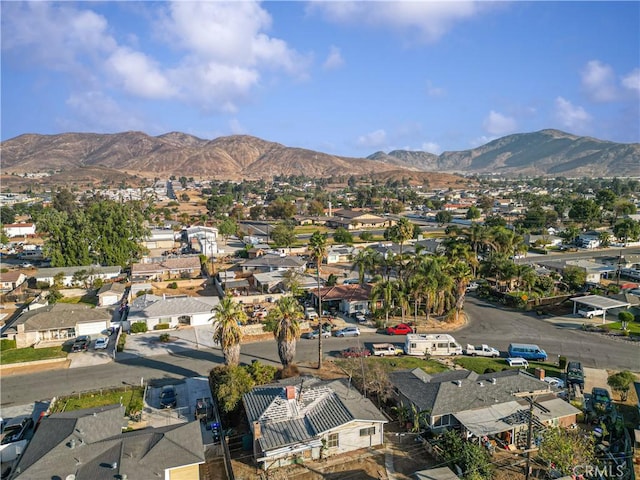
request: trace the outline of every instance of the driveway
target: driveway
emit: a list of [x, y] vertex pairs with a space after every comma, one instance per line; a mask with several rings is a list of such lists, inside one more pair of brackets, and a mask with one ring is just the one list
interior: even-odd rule
[[[213, 341], [213, 329], [212, 325], [203, 325], [172, 330], [166, 330], [149, 332], [141, 334], [135, 334], [127, 335], [124, 352], [117, 352], [117, 360], [124, 360], [139, 357], [147, 357], [172, 353], [182, 352], [186, 350], [191, 350], [212, 349], [215, 345]], [[162, 333], [169, 333], [171, 340], [168, 342], [161, 342], [159, 338]]]

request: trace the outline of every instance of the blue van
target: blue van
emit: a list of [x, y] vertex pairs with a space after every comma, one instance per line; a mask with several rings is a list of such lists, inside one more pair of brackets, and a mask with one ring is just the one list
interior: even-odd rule
[[546, 361], [547, 355], [545, 351], [538, 346], [534, 344], [521, 344], [511, 343], [508, 348], [508, 357], [518, 357], [530, 360], [537, 360]]

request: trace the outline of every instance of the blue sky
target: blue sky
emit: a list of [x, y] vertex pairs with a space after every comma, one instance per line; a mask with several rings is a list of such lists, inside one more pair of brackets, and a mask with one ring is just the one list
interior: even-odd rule
[[179, 130], [206, 139], [233, 134], [248, 134], [294, 147], [302, 147], [338, 155], [363, 157], [379, 150], [407, 149], [433, 152], [468, 149], [505, 135], [551, 128], [623, 143], [640, 142], [640, 2], [425, 2], [125, 2], [1, 2], [2, 66], [2, 141], [24, 133], [94, 132], [107, 134], [135, 129], [153, 135]]

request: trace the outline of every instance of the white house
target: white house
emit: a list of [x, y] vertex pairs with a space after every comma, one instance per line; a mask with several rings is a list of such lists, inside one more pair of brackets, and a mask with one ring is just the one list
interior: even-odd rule
[[7, 236], [11, 238], [14, 237], [23, 237], [29, 235], [34, 235], [36, 232], [36, 223], [17, 223], [15, 224], [6, 224], [2, 226]]
[[102, 286], [97, 293], [98, 299], [98, 305], [103, 306], [114, 305], [120, 303], [123, 298], [126, 288], [125, 284], [117, 283], [107, 283]]
[[75, 266], [73, 267], [68, 267], [46, 268], [38, 269], [35, 275], [36, 282], [45, 282], [50, 285], [54, 285], [54, 280], [56, 276], [61, 275], [63, 285], [69, 287], [74, 285], [74, 274], [84, 271], [87, 275], [87, 281], [91, 282], [99, 278], [107, 281], [119, 278], [122, 274], [120, 266]]
[[199, 248], [199, 252], [207, 256], [218, 254], [217, 237], [218, 239], [218, 229], [214, 227], [195, 226], [184, 229], [182, 233], [183, 239], [188, 245], [198, 244]]
[[10, 291], [16, 288], [26, 281], [27, 277], [25, 274], [19, 271], [10, 271], [5, 273], [0, 273], [0, 291], [7, 292], [5, 291]]
[[145, 294], [131, 301], [129, 308], [129, 313], [127, 319], [129, 323], [143, 322], [147, 324], [147, 329], [152, 330], [158, 323], [168, 324], [172, 328], [181, 325], [187, 325], [192, 326], [209, 324], [213, 315], [212, 311], [219, 302], [218, 297], [191, 297], [184, 295], [170, 297], [166, 296], [162, 297], [150, 294]]

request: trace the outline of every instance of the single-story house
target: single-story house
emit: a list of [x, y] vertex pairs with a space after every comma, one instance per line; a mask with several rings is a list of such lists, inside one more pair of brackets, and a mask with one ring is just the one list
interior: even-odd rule
[[84, 271], [88, 275], [87, 282], [90, 283], [99, 278], [105, 281], [114, 280], [121, 277], [122, 274], [121, 267], [117, 266], [76, 266], [72, 267], [41, 268], [37, 270], [34, 276], [37, 282], [47, 282], [50, 286], [54, 284], [55, 276], [62, 275], [62, 285], [69, 287], [74, 285], [74, 274]]
[[96, 335], [106, 330], [110, 325], [112, 315], [104, 309], [98, 309], [82, 304], [70, 304], [59, 303], [52, 305], [47, 305], [37, 309], [23, 312], [7, 331], [8, 336], [14, 335], [18, 348], [27, 347], [42, 342], [54, 342], [61, 344], [68, 339], [81, 335]]
[[355, 391], [346, 379], [324, 381], [314, 377], [295, 377], [272, 384], [258, 386], [243, 396], [243, 402], [252, 431], [254, 459], [265, 470], [294, 463], [299, 459], [318, 459], [380, 445], [384, 442], [384, 425], [387, 421], [370, 400]]
[[[254, 280], [256, 290], [260, 291], [261, 293], [286, 292], [287, 272], [279, 271], [272, 271], [274, 272], [255, 273], [252, 275]], [[300, 288], [306, 290], [317, 288], [317, 280], [315, 276], [311, 275], [296, 273], [295, 280]], [[324, 285], [324, 280], [321, 278], [321, 285]]]
[[218, 235], [218, 229], [214, 227], [195, 226], [184, 229], [182, 232], [182, 241], [201, 253], [207, 256], [211, 256], [220, 253], [217, 243]]
[[[361, 285], [357, 284], [343, 284], [330, 287], [324, 287], [320, 289], [320, 296], [322, 300], [323, 310], [333, 306], [339, 311], [347, 314], [351, 314], [357, 312], [367, 312], [371, 311], [370, 304], [372, 285], [368, 284]], [[309, 291], [313, 297], [314, 305], [318, 306], [318, 291], [310, 288]]]
[[201, 264], [198, 256], [181, 256], [175, 257], [163, 258], [160, 262], [138, 263], [133, 264], [131, 270], [131, 276], [134, 281], [165, 280], [179, 278], [192, 278], [200, 275], [201, 269]]
[[22, 284], [27, 280], [27, 276], [23, 273], [15, 270], [4, 273], [0, 273], [0, 291], [7, 292], [13, 290]]
[[143, 242], [145, 247], [150, 250], [159, 249], [166, 249], [171, 250], [176, 247], [176, 236], [175, 232], [171, 229], [152, 229], [149, 236]]
[[557, 392], [547, 383], [521, 370], [514, 369], [480, 375], [467, 370], [455, 370], [432, 375], [426, 373], [421, 369], [417, 368], [412, 370], [403, 370], [389, 373], [389, 377], [393, 388], [393, 397], [396, 402], [407, 407], [414, 406], [419, 412], [426, 412], [425, 426], [434, 432], [457, 427], [467, 431], [468, 436], [494, 435], [506, 444], [517, 444], [521, 446], [522, 436], [526, 434], [528, 423], [525, 418], [529, 407], [527, 402], [513, 393], [520, 392], [545, 391], [549, 393], [537, 397], [536, 402], [546, 408], [534, 410], [538, 427], [546, 425], [557, 425], [568, 426], [576, 422], [576, 416], [580, 411], [557, 396]]
[[129, 305], [129, 311], [127, 319], [128, 323], [145, 322], [150, 331], [159, 323], [165, 323], [173, 327], [181, 325], [188, 325], [192, 326], [209, 324], [213, 315], [212, 311], [219, 302], [218, 297], [193, 297], [182, 295], [172, 297], [166, 296], [158, 296], [150, 294], [145, 294], [134, 299]]
[[357, 250], [356, 248], [351, 246], [338, 245], [334, 245], [327, 249], [326, 262], [328, 264], [343, 263], [351, 261], [352, 256], [356, 254]]
[[599, 284], [602, 278], [608, 278], [615, 275], [617, 271], [617, 267], [591, 261], [578, 259], [579, 260], [568, 260], [564, 261], [560, 260], [538, 261], [538, 264], [558, 273], [563, 274], [565, 269], [569, 267], [575, 267], [586, 272], [586, 283]]
[[124, 406], [118, 404], [53, 414], [43, 418], [14, 469], [12, 480], [47, 478], [90, 480], [119, 478], [142, 479], [160, 478], [167, 480], [200, 480], [200, 466], [205, 462], [204, 447], [200, 430], [200, 422], [190, 422], [125, 432]]
[[299, 257], [268, 253], [259, 257], [247, 260], [238, 265], [243, 273], [258, 272], [256, 273], [283, 270], [291, 270], [300, 272], [304, 272], [306, 264], [305, 260]]
[[561, 237], [556, 236], [547, 234], [542, 235], [530, 234], [526, 233], [523, 238], [526, 245], [531, 246], [541, 246], [539, 247], [548, 246], [555, 247], [562, 245], [563, 241]]
[[336, 228], [341, 227], [350, 230], [365, 228], [386, 228], [395, 224], [395, 220], [390, 219], [366, 212], [357, 210], [342, 209], [334, 212], [334, 216], [327, 220], [326, 225], [332, 228]]
[[126, 290], [126, 286], [124, 284], [115, 282], [117, 283], [109, 283], [105, 284], [99, 289], [97, 293], [98, 301], [98, 306], [103, 306], [114, 305], [120, 303], [123, 299]]
[[4, 224], [2, 228], [5, 232], [5, 233], [9, 238], [16, 237], [24, 237], [30, 235], [35, 235], [36, 231], [36, 223], [14, 223], [12, 224]]

